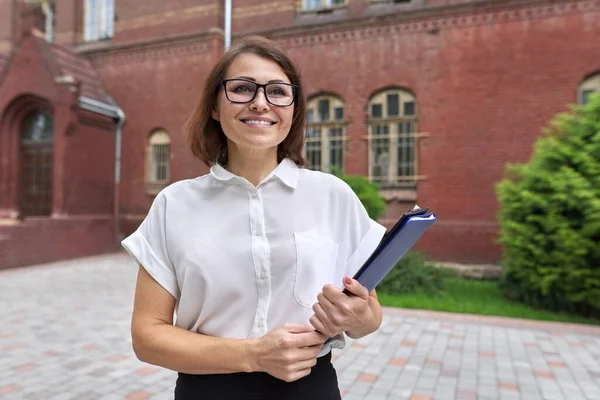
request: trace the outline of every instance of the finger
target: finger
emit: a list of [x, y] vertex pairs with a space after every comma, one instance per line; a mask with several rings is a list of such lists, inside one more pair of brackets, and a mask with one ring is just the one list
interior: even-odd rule
[[322, 291], [324, 297], [328, 299], [331, 303], [335, 305], [346, 300], [348, 296], [342, 292], [342, 289], [330, 284], [323, 286]]
[[[322, 345], [327, 338], [322, 332], [317, 331], [313, 331], [314, 332], [295, 334], [294, 337], [295, 343], [295, 347], [306, 347], [318, 345]], [[316, 328], [312, 327], [313, 330]]]
[[317, 295], [318, 304], [320, 304], [324, 311], [329, 315], [333, 314], [336, 310], [335, 306], [323, 293], [319, 293], [318, 297]]
[[318, 356], [323, 346], [322, 342], [321, 344], [315, 345], [310, 346], [298, 349], [298, 351], [294, 356], [296, 361], [304, 361], [314, 359]]
[[320, 319], [316, 314], [312, 315], [309, 320], [316, 330], [326, 336], [329, 337], [333, 336], [332, 332], [331, 331], [327, 325], [322, 321]]
[[299, 333], [314, 332], [314, 329], [315, 330], [313, 326], [301, 324], [286, 323], [282, 325], [278, 328], [282, 328], [287, 331], [293, 333]]
[[[323, 308], [320, 303], [315, 303], [313, 306], [313, 310], [315, 314], [320, 321], [325, 327], [327, 332], [330, 333], [333, 331], [337, 330], [337, 325], [333, 321], [333, 315], [328, 314]], [[321, 331], [322, 333], [326, 333], [325, 332]]]
[[356, 280], [346, 276], [343, 280], [344, 287], [352, 294], [353, 294], [364, 299], [368, 299], [369, 295], [368, 289], [361, 284]]
[[312, 357], [312, 358], [304, 360], [295, 364], [295, 370], [300, 371], [300, 370], [309, 369], [315, 366], [317, 361], [316, 357]]
[[304, 377], [309, 375], [311, 372], [311, 368], [307, 368], [294, 372], [296, 373], [291, 374], [290, 380], [289, 378], [287, 381], [288, 382], [292, 382], [300, 379]]
[[298, 349], [298, 352], [294, 354], [294, 364], [308, 362], [312, 361], [317, 359], [317, 357], [321, 351], [322, 345], [307, 347], [302, 349]]

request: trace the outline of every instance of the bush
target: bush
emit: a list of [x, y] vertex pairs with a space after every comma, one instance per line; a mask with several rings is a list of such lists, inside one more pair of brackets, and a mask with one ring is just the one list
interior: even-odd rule
[[368, 215], [374, 220], [377, 220], [385, 211], [386, 206], [384, 198], [381, 195], [379, 191], [379, 185], [375, 183], [369, 182], [367, 177], [361, 176], [346, 175], [342, 174], [338, 171], [333, 171], [333, 173], [349, 185], [355, 193], [367, 211]]
[[571, 114], [559, 114], [544, 131], [545, 135], [536, 142], [534, 153], [528, 164], [507, 165], [507, 176], [497, 187], [501, 208], [498, 215], [500, 224], [500, 242], [504, 249], [504, 273], [500, 284], [505, 294], [509, 297], [523, 301], [533, 306], [559, 311], [577, 312], [589, 315], [600, 315], [600, 96], [592, 96], [587, 106], [571, 106]]
[[378, 292], [390, 294], [408, 294], [424, 292], [427, 293], [435, 293], [440, 292], [443, 288], [443, 277], [449, 274], [448, 272], [429, 263], [422, 254], [414, 251], [409, 251], [396, 265], [391, 271], [377, 287]]

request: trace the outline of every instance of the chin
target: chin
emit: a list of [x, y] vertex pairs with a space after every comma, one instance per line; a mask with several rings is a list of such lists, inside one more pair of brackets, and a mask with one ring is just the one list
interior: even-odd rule
[[279, 145], [283, 140], [277, 140], [279, 139], [270, 135], [267, 138], [266, 136], [252, 135], [253, 136], [246, 137], [239, 141], [238, 143], [246, 147], [260, 149], [265, 149], [275, 147]]

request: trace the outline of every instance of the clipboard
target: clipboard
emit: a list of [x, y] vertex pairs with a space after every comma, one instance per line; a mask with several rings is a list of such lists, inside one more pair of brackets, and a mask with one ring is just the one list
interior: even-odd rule
[[[437, 217], [432, 213], [428, 213], [429, 208], [416, 208], [403, 214], [393, 227], [382, 239], [379, 245], [356, 273], [353, 278], [357, 280], [371, 292], [379, 284], [398, 262], [414, 245], [430, 226], [436, 221]], [[349, 293], [345, 288], [343, 292], [348, 295]]]
[[[437, 219], [436, 215], [432, 213], [428, 213], [429, 208], [420, 208], [417, 207], [403, 214], [392, 228], [382, 239], [378, 246], [353, 277], [371, 292], [385, 277], [396, 265], [400, 260], [414, 245], [425, 232]], [[329, 338], [325, 341], [324, 346], [340, 339]], [[344, 287], [343, 293], [351, 295]]]

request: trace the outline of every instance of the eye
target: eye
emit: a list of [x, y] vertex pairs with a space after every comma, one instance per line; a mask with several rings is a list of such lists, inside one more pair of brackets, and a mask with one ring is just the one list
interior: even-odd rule
[[291, 94], [291, 88], [286, 85], [273, 85], [268, 87], [269, 95], [276, 96], [290, 96]]
[[250, 84], [244, 83], [240, 83], [242, 84], [237, 84], [230, 90], [233, 92], [238, 93], [242, 93], [253, 92], [254, 90], [254, 86]]

